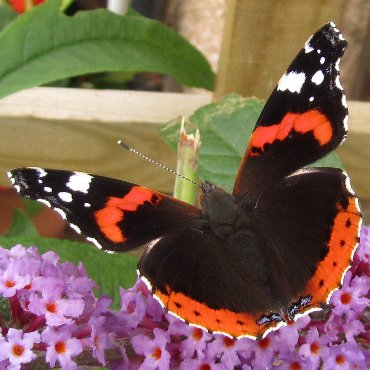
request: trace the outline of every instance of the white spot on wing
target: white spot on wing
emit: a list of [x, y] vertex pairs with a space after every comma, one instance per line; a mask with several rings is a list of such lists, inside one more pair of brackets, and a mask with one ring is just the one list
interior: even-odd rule
[[28, 167], [36, 171], [37, 173], [38, 171], [38, 175], [41, 179], [41, 177], [45, 177], [47, 174], [47, 173], [44, 169], [37, 167]]
[[52, 192], [52, 188], [50, 187], [46, 187], [45, 185], [44, 190], [46, 192], [51, 193]]
[[322, 71], [320, 70], [318, 71], [312, 76], [311, 81], [317, 85], [320, 85], [323, 81], [324, 79], [324, 75]]
[[8, 170], [7, 175], [10, 181], [13, 185], [15, 184], [15, 180], [12, 175], [10, 171], [9, 172]]
[[319, 307], [313, 307], [311, 308], [306, 310], [302, 313], [297, 313], [294, 317], [294, 321], [296, 321], [300, 318], [306, 315], [314, 312], [320, 311], [323, 309]]
[[321, 57], [320, 60], [320, 64], [324, 64], [325, 62], [325, 57]]
[[[147, 287], [150, 292], [152, 290], [152, 286], [148, 279], [144, 276], [140, 275], [140, 272], [141, 271], [137, 270], [136, 269], [138, 276], [140, 276], [140, 278], [144, 283]], [[163, 303], [162, 304], [163, 306]]]
[[84, 173], [78, 172], [74, 172], [70, 177], [68, 183], [66, 184], [68, 188], [74, 191], [79, 191], [85, 193], [87, 193], [90, 186], [90, 183], [93, 177], [93, 176]]
[[19, 185], [14, 185], [15, 190], [19, 193], [20, 191], [21, 190]]
[[[221, 335], [231, 338], [229, 339], [234, 339], [234, 337], [227, 333], [220, 331], [213, 331], [212, 334], [215, 335]], [[243, 335], [242, 337], [245, 337], [245, 336], [249, 338], [250, 339], [254, 339], [255, 341], [256, 337], [247, 335]], [[241, 338], [241, 337], [238, 337], [238, 339]]]
[[305, 53], [309, 53], [315, 49], [310, 45], [310, 42], [312, 38], [312, 35], [307, 41], [304, 46]]
[[314, 101], [314, 97], [312, 95], [309, 99], [310, 102]]
[[98, 241], [94, 238], [90, 237], [87, 237], [86, 239], [91, 242], [97, 247], [100, 249], [102, 249], [102, 247]]
[[343, 171], [343, 175], [345, 176], [345, 185], [347, 190], [350, 194], [355, 195], [355, 193], [351, 185], [349, 176], [348, 175], [346, 171]]
[[338, 58], [338, 59], [335, 63], [335, 68], [338, 72], [340, 70], [339, 66], [340, 62], [340, 58]]
[[76, 225], [71, 223], [69, 224], [71, 228], [75, 230], [77, 233], [81, 234], [81, 229]]
[[277, 88], [278, 90], [283, 91], [289, 90], [291, 92], [300, 93], [301, 90], [306, 78], [305, 74], [302, 72], [298, 73], [294, 72], [289, 72], [288, 74], [284, 74], [280, 80]]
[[338, 89], [341, 89], [339, 90], [343, 91], [343, 88], [340, 82], [339, 75], [338, 75], [335, 80], [336, 85]]
[[58, 196], [62, 201], [67, 202], [72, 202], [73, 198], [72, 199], [72, 194], [67, 192], [60, 192], [59, 191]]
[[41, 184], [44, 182], [40, 179], [38, 179], [38, 183]]
[[317, 53], [320, 54], [321, 54], [321, 50], [319, 49], [317, 49]]
[[85, 204], [84, 202], [84, 207], [88, 208], [91, 207], [91, 204], [87, 202]]
[[49, 207], [51, 207], [51, 206], [50, 202], [44, 199], [37, 199], [37, 201], [44, 204]]
[[148, 251], [152, 249], [161, 239], [163, 237], [159, 237], [155, 239], [148, 243], [146, 249]]
[[53, 208], [56, 212], [60, 214], [63, 219], [65, 220], [67, 219], [66, 214], [62, 209], [58, 208]]
[[343, 121], [344, 127], [347, 133], [348, 131], [348, 115], [346, 115]]
[[[358, 211], [360, 214], [360, 209], [359, 202], [357, 197], [355, 197], [355, 204]], [[358, 233], [358, 237], [360, 236], [360, 232], [362, 220], [362, 217], [360, 220], [360, 223], [358, 227], [359, 228]]]

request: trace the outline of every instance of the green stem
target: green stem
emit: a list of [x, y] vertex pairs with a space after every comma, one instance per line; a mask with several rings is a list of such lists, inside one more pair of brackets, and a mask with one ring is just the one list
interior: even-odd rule
[[195, 204], [196, 192], [198, 187], [196, 182], [197, 178], [198, 162], [200, 143], [199, 130], [196, 131], [195, 135], [186, 133], [184, 127], [184, 119], [181, 125], [179, 142], [178, 147], [178, 151], [177, 172], [189, 180], [187, 180], [178, 176], [175, 181], [174, 197], [193, 205]]

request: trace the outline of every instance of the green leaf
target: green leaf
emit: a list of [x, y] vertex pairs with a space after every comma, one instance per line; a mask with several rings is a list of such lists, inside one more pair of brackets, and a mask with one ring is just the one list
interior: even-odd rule
[[22, 201], [26, 208], [26, 214], [30, 217], [31, 217], [37, 214], [43, 209], [44, 205], [41, 203], [36, 201], [29, 198], [22, 198]]
[[[188, 126], [193, 128], [193, 132], [198, 128], [200, 132], [201, 141], [199, 167], [199, 176], [202, 181], [207, 180], [215, 184], [221, 185], [226, 191], [231, 191], [233, 186], [234, 180], [250, 136], [254, 128], [255, 124], [264, 105], [264, 102], [253, 98], [243, 98], [236, 94], [230, 94], [218, 103], [212, 103], [197, 110], [189, 119], [190, 125]], [[181, 120], [180, 118], [172, 121], [162, 127], [159, 133], [171, 147], [175, 149], [177, 145]], [[342, 165], [336, 153], [330, 153], [329, 155], [309, 166], [325, 166], [342, 168]]]
[[[194, 131], [198, 128], [200, 132], [201, 141], [199, 167], [199, 177], [203, 180], [207, 180], [215, 184], [223, 186], [226, 190], [231, 191], [233, 182], [243, 154], [246, 148], [247, 143], [263, 105], [262, 101], [252, 98], [245, 99], [236, 94], [228, 95], [218, 103], [212, 103], [197, 110], [193, 115], [189, 117], [190, 126]], [[179, 129], [179, 120], [174, 120], [162, 128], [160, 134], [172, 147], [176, 147]]]
[[5, 234], [5, 236], [10, 237], [37, 237], [38, 235], [37, 231], [34, 225], [31, 220], [25, 212], [20, 209], [16, 208], [13, 214], [12, 223], [10, 227]]
[[9, 24], [17, 17], [17, 13], [9, 6], [6, 4], [0, 4], [0, 31], [2, 30]]
[[70, 261], [76, 264], [82, 261], [89, 275], [99, 285], [98, 294], [107, 294], [114, 299], [114, 308], [118, 308], [120, 302], [119, 287], [129, 288], [134, 284], [137, 278], [136, 269], [137, 265], [137, 261], [134, 257], [120, 253], [114, 254], [108, 254], [86, 243], [76, 242], [67, 240], [59, 239], [36, 237], [0, 237], [0, 246], [6, 248], [10, 248], [17, 244], [21, 244], [26, 247], [31, 246], [35, 246], [39, 249], [40, 253], [44, 253], [48, 251], [54, 251], [60, 256], [62, 261]]
[[343, 163], [340, 159], [336, 152], [331, 152], [323, 158], [309, 165], [308, 167], [332, 167], [344, 169], [344, 167]]
[[90, 11], [82, 11], [71, 17], [67, 16], [60, 11], [60, 0], [50, 0], [17, 17], [0, 35], [0, 97], [26, 88], [77, 75], [106, 71], [122, 71], [129, 72], [152, 71], [171, 75], [179, 82], [185, 85], [212, 89], [214, 76], [209, 64], [202, 54], [181, 36], [159, 22], [130, 13], [124, 16], [118, 15], [105, 9]]

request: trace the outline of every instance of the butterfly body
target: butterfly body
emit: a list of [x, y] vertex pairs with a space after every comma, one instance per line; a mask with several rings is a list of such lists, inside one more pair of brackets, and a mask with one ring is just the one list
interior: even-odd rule
[[233, 337], [260, 338], [299, 316], [320, 309], [328, 302], [333, 291], [339, 287], [349, 266], [358, 241], [361, 218], [357, 200], [346, 172], [336, 168], [305, 167], [335, 149], [344, 139], [347, 132], [348, 113], [344, 93], [339, 81], [339, 61], [347, 44], [334, 24], [329, 23], [316, 32], [306, 43], [278, 83], [256, 123], [237, 174], [232, 194], [227, 193], [219, 187], [206, 182], [202, 186], [201, 208], [197, 208], [156, 191], [123, 181], [76, 172], [35, 168], [21, 168], [9, 172], [10, 180], [21, 194], [43, 202], [55, 209], [79, 232], [86, 235], [88, 240], [106, 251], [125, 251], [149, 243], [138, 264], [138, 273], [153, 295], [166, 310], [190, 324]]

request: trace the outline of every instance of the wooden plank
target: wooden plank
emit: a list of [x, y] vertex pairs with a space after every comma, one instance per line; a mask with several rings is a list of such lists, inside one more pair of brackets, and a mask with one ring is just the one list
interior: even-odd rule
[[77, 120], [97, 122], [130, 122], [163, 123], [180, 116], [189, 116], [196, 109], [210, 101], [210, 93], [200, 95], [181, 93], [167, 93], [128, 91], [58, 88], [41, 87], [25, 90], [0, 99], [0, 117], [29, 117], [54, 120]]
[[152, 158], [172, 168], [176, 165], [175, 152], [169, 149], [158, 134], [159, 125], [181, 115], [188, 116], [201, 106], [210, 102], [211, 94], [203, 95], [117, 91], [103, 91], [76, 89], [34, 88], [0, 99], [0, 185], [9, 185], [5, 172], [11, 168], [27, 166], [35, 166], [83, 171], [108, 176], [125, 179], [171, 193], [173, 189], [174, 176], [148, 163], [131, 153], [124, 151], [117, 143], [117, 139], [122, 139]]
[[340, 26], [339, 22], [342, 5], [342, 0], [329, 0], [325, 1], [317, 0], [306, 1], [296, 0], [229, 0], [226, 8], [224, 32], [214, 97], [216, 101], [230, 92], [236, 92], [244, 96], [255, 96], [266, 100], [278, 80], [310, 35], [327, 22], [332, 20]]
[[[6, 170], [17, 167], [30, 165], [84, 171], [123, 179], [155, 188], [167, 192], [172, 192], [174, 179], [172, 175], [144, 161], [131, 153], [123, 151], [115, 142], [119, 139], [123, 139], [136, 148], [151, 157], [173, 168], [176, 164], [175, 153], [166, 146], [158, 134], [158, 125], [181, 114], [189, 115], [200, 106], [210, 102], [211, 96], [183, 94], [176, 94], [176, 102], [171, 94], [136, 92], [131, 97], [132, 104], [126, 103], [127, 92], [78, 90], [53, 90], [41, 88], [13, 95], [0, 101], [0, 186], [9, 184], [5, 174]], [[347, 142], [338, 150], [352, 179], [353, 187], [361, 197], [370, 198], [370, 103], [349, 101], [350, 129]], [[135, 112], [142, 117], [143, 121], [134, 120]], [[86, 94], [87, 103], [80, 95]], [[114, 99], [116, 107], [111, 104]], [[58, 117], [52, 120], [47, 117]]]
[[1, 179], [0, 184], [9, 184], [5, 176], [5, 171], [15, 167], [33, 166], [83, 171], [101, 175], [125, 179], [135, 183], [144, 184], [166, 192], [172, 192], [174, 176], [145, 161], [139, 157], [123, 149], [117, 143], [117, 139], [122, 139], [137, 149], [152, 158], [172, 168], [176, 165], [176, 153], [170, 149], [158, 135], [158, 125], [134, 122], [111, 123], [80, 121], [54, 121], [48, 120], [13, 118], [0, 118], [0, 155], [1, 159], [0, 168]]

